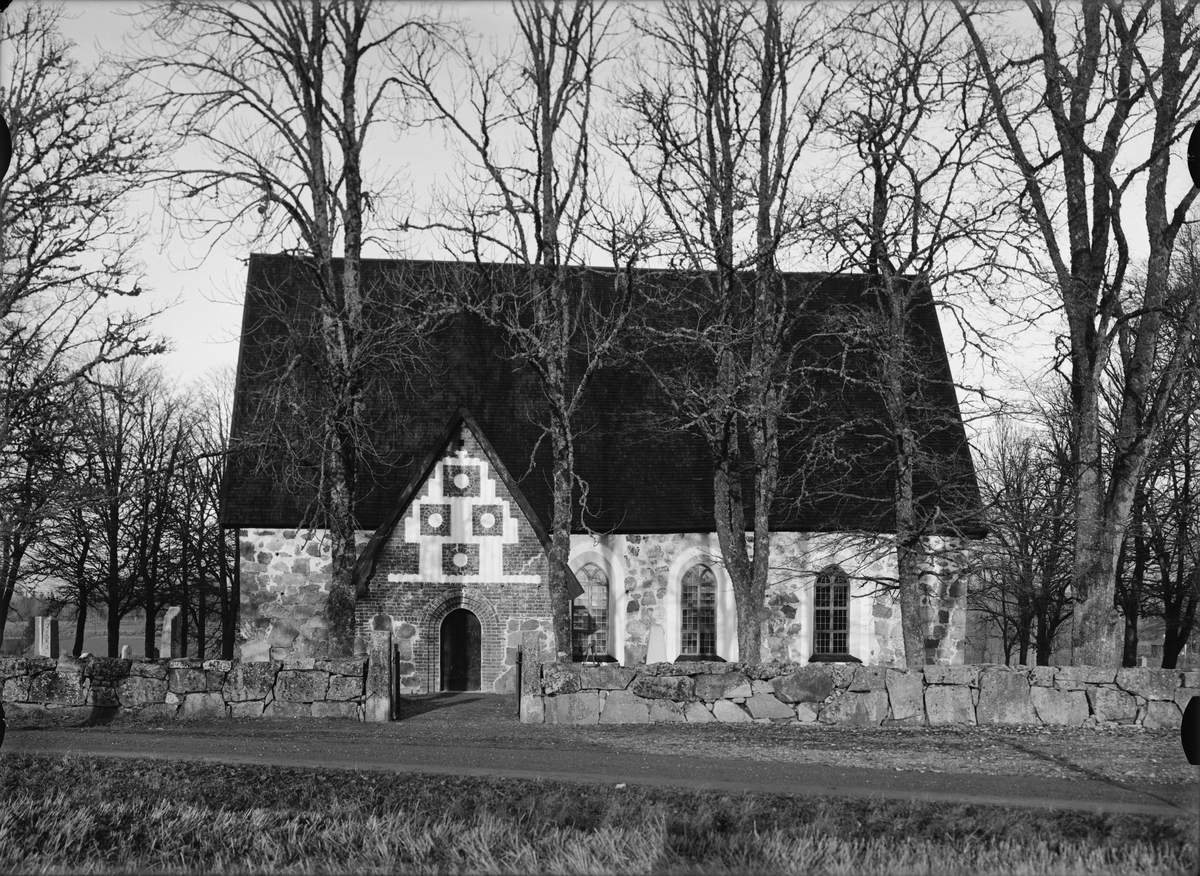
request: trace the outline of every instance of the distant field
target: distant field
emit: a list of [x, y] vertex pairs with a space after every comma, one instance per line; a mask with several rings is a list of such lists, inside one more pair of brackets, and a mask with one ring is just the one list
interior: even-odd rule
[[1197, 867], [1196, 825], [1189, 819], [848, 799], [751, 795], [504, 779], [457, 778], [217, 764], [0, 754], [0, 873], [361, 873], [696, 873], [961, 874], [1191, 874]]

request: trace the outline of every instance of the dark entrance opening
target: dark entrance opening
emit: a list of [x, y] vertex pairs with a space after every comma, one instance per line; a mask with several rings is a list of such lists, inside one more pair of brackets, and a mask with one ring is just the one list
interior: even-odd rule
[[441, 690], [446, 691], [477, 691], [481, 689], [481, 625], [475, 614], [463, 607], [452, 611], [446, 616], [441, 625]]

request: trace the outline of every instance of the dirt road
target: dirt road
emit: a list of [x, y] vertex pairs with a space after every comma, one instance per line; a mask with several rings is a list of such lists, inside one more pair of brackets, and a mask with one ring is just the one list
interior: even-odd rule
[[3, 750], [15, 752], [210, 760], [312, 767], [470, 775], [498, 775], [568, 781], [654, 784], [696, 788], [815, 795], [846, 795], [1161, 814], [1200, 814], [1200, 775], [1184, 759], [1177, 735], [1144, 732], [1040, 731], [1023, 728], [854, 730], [788, 725], [688, 725], [550, 726], [517, 724], [513, 698], [459, 694], [416, 698], [403, 703], [402, 720], [384, 726], [332, 720], [227, 720], [146, 722], [124, 718], [103, 726], [67, 727], [40, 720], [13, 719]]

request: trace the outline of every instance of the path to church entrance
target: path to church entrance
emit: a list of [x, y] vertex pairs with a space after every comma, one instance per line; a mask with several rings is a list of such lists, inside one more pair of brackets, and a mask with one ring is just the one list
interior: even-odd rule
[[[10, 728], [3, 751], [219, 761], [313, 767], [486, 776], [620, 784], [633, 783], [740, 792], [859, 796], [1172, 815], [1200, 813], [1195, 767], [1186, 765], [1176, 734], [1174, 744], [1181, 766], [1171, 762], [1170, 740], [1163, 734], [1129, 733], [1112, 741], [1084, 731], [1042, 737], [1016, 730], [896, 731], [796, 727], [687, 725], [562, 726], [519, 725], [514, 697], [459, 693], [407, 699], [403, 702], [402, 720], [384, 726], [340, 720], [220, 720], [150, 723], [128, 719], [93, 727], [21, 726]], [[1063, 756], [1060, 751], [1077, 751], [1089, 745], [1106, 745], [1133, 755], [1101, 754], [1095, 761]], [[1112, 769], [1113, 758], [1126, 757], [1136, 776]]]

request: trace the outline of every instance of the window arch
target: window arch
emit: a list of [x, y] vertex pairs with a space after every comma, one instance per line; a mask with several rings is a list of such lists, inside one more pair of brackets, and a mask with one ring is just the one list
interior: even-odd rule
[[813, 656], [828, 654], [849, 654], [849, 579], [845, 572], [836, 566], [821, 571], [816, 577], [814, 596], [813, 621]]
[[582, 661], [591, 657], [602, 658], [609, 654], [608, 618], [609, 592], [609, 581], [607, 573], [595, 562], [587, 562], [574, 573], [584, 591], [572, 604], [572, 660]]
[[681, 613], [680, 654], [686, 657], [715, 657], [717, 653], [716, 647], [717, 631], [717, 597], [716, 578], [710, 566], [698, 563], [686, 570], [681, 583], [680, 602]]

